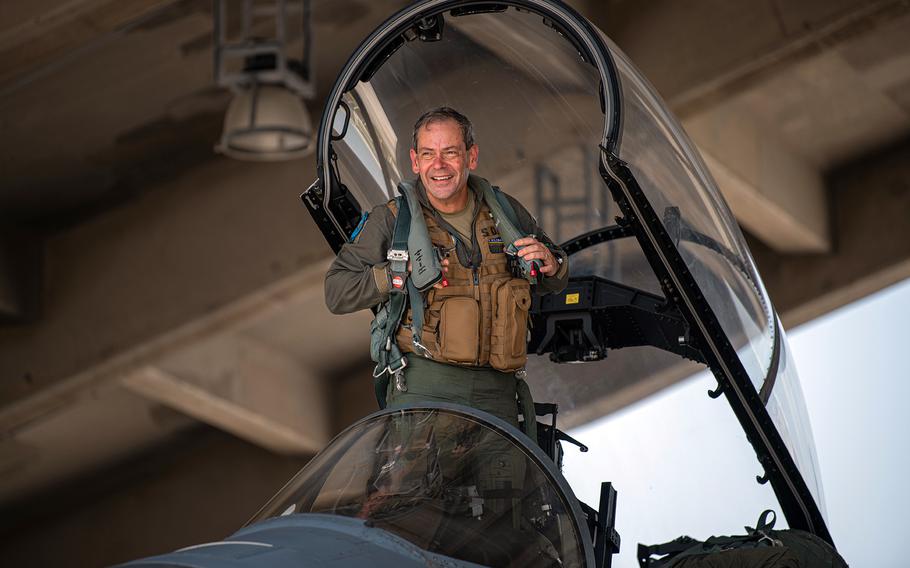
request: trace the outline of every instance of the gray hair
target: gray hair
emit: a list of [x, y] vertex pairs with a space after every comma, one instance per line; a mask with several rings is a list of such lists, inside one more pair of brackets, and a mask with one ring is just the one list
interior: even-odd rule
[[442, 106], [430, 110], [426, 112], [418, 118], [414, 125], [413, 134], [412, 146], [416, 151], [417, 147], [417, 137], [420, 129], [432, 123], [451, 120], [457, 123], [461, 130], [466, 149], [470, 149], [474, 144], [474, 135], [473, 126], [470, 120], [464, 115], [450, 107], [446, 106]]

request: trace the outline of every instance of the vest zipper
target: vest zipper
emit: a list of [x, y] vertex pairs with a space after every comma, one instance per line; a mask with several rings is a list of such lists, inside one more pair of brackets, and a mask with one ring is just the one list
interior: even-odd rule
[[479, 366], [483, 347], [483, 307], [480, 294], [477, 264], [475, 258], [480, 248], [476, 232], [476, 225], [477, 217], [482, 207], [481, 205], [482, 201], [476, 201], [471, 224], [471, 239], [472, 243], [471, 260], [473, 279], [474, 300], [478, 303], [478, 336], [479, 342], [475, 366]]
[[477, 353], [477, 358], [474, 363], [476, 367], [480, 365], [480, 355], [482, 354], [483, 332], [483, 314], [482, 303], [480, 299], [478, 273], [476, 267], [472, 267], [474, 299], [478, 302], [478, 337], [479, 341]]

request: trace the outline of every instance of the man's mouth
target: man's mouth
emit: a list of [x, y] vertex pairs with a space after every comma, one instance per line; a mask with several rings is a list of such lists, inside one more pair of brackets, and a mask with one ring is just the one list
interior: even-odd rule
[[446, 175], [430, 176], [430, 179], [437, 182], [447, 181], [453, 178], [455, 176], [450, 174], [451, 175]]

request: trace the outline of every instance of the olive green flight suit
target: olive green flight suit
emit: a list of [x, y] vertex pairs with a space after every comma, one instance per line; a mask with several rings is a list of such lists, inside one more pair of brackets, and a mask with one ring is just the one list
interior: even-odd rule
[[[386, 403], [396, 406], [429, 401], [462, 404], [480, 409], [499, 417], [513, 425], [517, 425], [516, 380], [513, 373], [503, 373], [488, 367], [470, 367], [441, 363], [409, 354], [405, 377], [407, 392], [394, 392], [394, 380]], [[394, 230], [395, 218], [386, 203], [373, 208], [356, 241], [344, 245], [326, 274], [325, 285], [326, 304], [332, 313], [342, 314], [369, 308], [389, 299], [388, 262], [386, 258]], [[531, 293], [542, 294], [562, 291], [568, 282], [568, 266], [565, 253], [550, 240], [523, 206], [512, 197], [506, 196], [515, 211], [519, 227], [525, 234], [533, 234], [564, 262], [556, 275], [541, 278]], [[471, 242], [467, 242], [429, 205], [424, 188], [418, 179], [416, 184], [418, 200], [433, 212], [435, 223], [455, 236], [457, 260], [462, 266], [480, 266], [483, 254]], [[471, 196], [468, 206], [477, 214], [482, 195], [469, 184]]]
[[[455, 403], [483, 410], [518, 428], [517, 381], [514, 372], [502, 372], [489, 367], [474, 367], [442, 363], [410, 353], [404, 373], [405, 390], [399, 390], [391, 380], [386, 400], [388, 409], [429, 402]], [[389, 289], [386, 254], [390, 247], [395, 224], [394, 216], [386, 204], [374, 207], [356, 241], [344, 245], [327, 273], [325, 282], [326, 302], [332, 313], [348, 313], [373, 306], [388, 299]], [[520, 503], [523, 497], [525, 472], [525, 460], [506, 439], [487, 445], [488, 451], [476, 456], [469, 468], [474, 474], [473, 480], [484, 499], [486, 514], [511, 516], [511, 525], [518, 529], [520, 523]], [[520, 203], [507, 196], [515, 210], [520, 229], [527, 234], [532, 234], [563, 260], [561, 268], [554, 276], [542, 278], [531, 292], [539, 294], [562, 291], [568, 280], [568, 265], [565, 254], [544, 233]], [[417, 186], [418, 199], [433, 213], [433, 221], [455, 238], [457, 261], [464, 267], [480, 267], [483, 255], [477, 240], [469, 242], [438, 213], [429, 206], [424, 189], [418, 180]], [[436, 442], [444, 455], [458, 443], [456, 432], [435, 432]], [[473, 209], [476, 223], [482, 197], [470, 184], [471, 200], [467, 206]]]

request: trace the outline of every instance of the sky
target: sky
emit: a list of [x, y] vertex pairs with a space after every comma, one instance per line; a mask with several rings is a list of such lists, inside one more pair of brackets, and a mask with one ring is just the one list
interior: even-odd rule
[[[825, 499], [828, 525], [838, 550], [852, 566], [906, 567], [906, 552], [902, 546], [910, 522], [910, 407], [910, 329], [910, 279], [792, 330], [788, 334], [812, 426]], [[725, 399], [711, 400], [705, 392], [717, 383], [706, 373], [701, 373], [629, 407], [569, 432], [592, 448], [586, 455], [567, 445], [564, 473], [580, 499], [596, 506], [600, 481], [612, 481], [617, 490], [617, 529], [623, 540], [620, 554], [612, 564], [618, 568], [635, 568], [637, 543], [663, 543], [685, 534], [701, 540], [713, 534], [743, 534], [743, 526], [753, 526], [764, 508], [781, 513], [770, 486], [754, 482], [761, 469]], [[779, 516], [775, 529], [787, 526]]]

